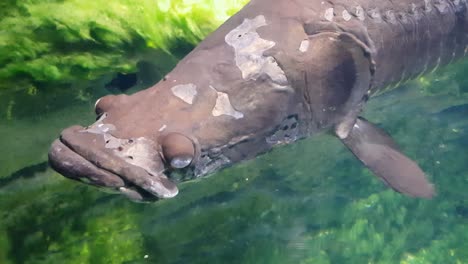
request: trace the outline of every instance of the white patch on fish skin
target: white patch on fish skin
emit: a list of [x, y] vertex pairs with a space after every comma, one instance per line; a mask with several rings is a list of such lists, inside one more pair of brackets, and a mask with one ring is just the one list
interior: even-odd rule
[[153, 175], [159, 175], [160, 173], [156, 171], [160, 164], [157, 163], [158, 158], [157, 157], [158, 154], [156, 145], [153, 141], [142, 137], [134, 139], [124, 139], [118, 138], [112, 135], [111, 132], [116, 130], [115, 126], [111, 124], [104, 124], [103, 121], [107, 116], [106, 112], [99, 120], [87, 128], [80, 131], [90, 133], [102, 135], [105, 143], [104, 147], [107, 149], [112, 149], [116, 155], [120, 157], [130, 164], [141, 167]]
[[419, 19], [423, 16], [422, 15], [419, 11], [417, 5], [413, 3], [411, 3], [411, 6], [410, 13], [414, 19], [418, 20]]
[[347, 10], [343, 10], [342, 15], [343, 19], [346, 21], [347, 21], [351, 20], [352, 16], [351, 15]]
[[398, 17], [401, 22], [401, 23], [406, 24], [409, 22], [409, 21], [405, 13], [401, 12], [399, 12], [398, 15]]
[[123, 139], [115, 137], [109, 134], [105, 134], [104, 138], [106, 142], [105, 148], [114, 150], [115, 155], [123, 159], [130, 164], [137, 166], [142, 168], [152, 175], [158, 175], [162, 174], [158, 171], [159, 165], [157, 156], [158, 156], [157, 148], [155, 144], [152, 140], [147, 139], [143, 137], [128, 139]]
[[424, 9], [425, 7], [426, 12], [430, 12], [432, 11], [432, 7], [430, 3], [432, 1], [430, 0], [424, 0], [425, 4]]
[[158, 131], [160, 132], [164, 131], [167, 127], [167, 125], [165, 124], [162, 126], [161, 127]]
[[382, 22], [382, 17], [378, 9], [372, 9], [368, 11], [368, 15], [376, 22]]
[[235, 110], [230, 101], [229, 97], [227, 93], [219, 92], [217, 90], [217, 96], [216, 103], [212, 111], [212, 115], [216, 117], [219, 116], [224, 115], [228, 115], [233, 117], [236, 119], [240, 119], [244, 117], [243, 113], [239, 112], [240, 111]]
[[392, 24], [396, 24], [397, 22], [395, 14], [393, 11], [389, 10], [390, 11], [386, 11], [384, 15], [386, 20], [390, 23]]
[[192, 104], [194, 99], [197, 94], [197, 88], [194, 84], [190, 83], [191, 84], [187, 84], [177, 85], [171, 88], [172, 93], [177, 97], [189, 104]]
[[436, 1], [434, 4], [435, 8], [441, 13], [443, 14], [447, 12], [449, 9], [449, 7], [445, 1]]
[[276, 45], [276, 43], [270, 40], [262, 39], [256, 31], [259, 28], [267, 25], [265, 18], [262, 14], [252, 19], [246, 19], [237, 27], [232, 30], [224, 37], [227, 44], [234, 48], [236, 64], [242, 74], [243, 79], [248, 80], [257, 80], [257, 78], [263, 74], [267, 74], [276, 86], [281, 89], [288, 88], [288, 82], [284, 72], [279, 66], [275, 59], [271, 56], [264, 56], [263, 53]]
[[303, 53], [307, 52], [310, 44], [309, 40], [303, 40], [300, 45], [299, 50], [299, 51]]
[[363, 21], [365, 20], [365, 16], [364, 9], [360, 6], [356, 6], [355, 8], [355, 12], [354, 12], [356, 16], [359, 20]]
[[[118, 139], [121, 143], [119, 147], [115, 148], [115, 154], [123, 158], [129, 163], [136, 166], [140, 167], [144, 169], [148, 172], [153, 175], [160, 175], [160, 172], [156, 169], [161, 166], [157, 161], [157, 155], [159, 155], [155, 143], [151, 140], [142, 137], [131, 139], [132, 140]], [[121, 147], [121, 149], [118, 148]]]
[[86, 132], [96, 134], [106, 134], [116, 129], [114, 125], [112, 124], [104, 124], [102, 121], [107, 117], [107, 113], [104, 113], [95, 123], [85, 129], [80, 131], [81, 132]]
[[324, 14], [324, 18], [329, 21], [332, 22], [334, 17], [334, 10], [333, 8], [329, 8], [325, 10]]
[[341, 139], [343, 139], [347, 138], [350, 132], [350, 128], [346, 125], [348, 124], [341, 123], [335, 128], [335, 132], [337, 136]]
[[114, 149], [117, 148], [122, 145], [122, 140], [115, 137], [109, 134], [104, 134], [105, 145], [105, 149], [106, 148]]

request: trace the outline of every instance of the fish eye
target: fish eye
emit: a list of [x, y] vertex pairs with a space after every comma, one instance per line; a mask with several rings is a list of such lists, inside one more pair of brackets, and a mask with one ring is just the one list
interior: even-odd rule
[[195, 150], [193, 142], [187, 137], [179, 133], [170, 133], [162, 138], [161, 147], [164, 160], [174, 169], [180, 169], [188, 167], [192, 162], [194, 158], [195, 154]]
[[171, 168], [172, 167], [178, 169], [184, 168], [190, 165], [193, 159], [193, 157], [188, 155], [183, 155], [185, 156], [177, 156], [170, 161]]

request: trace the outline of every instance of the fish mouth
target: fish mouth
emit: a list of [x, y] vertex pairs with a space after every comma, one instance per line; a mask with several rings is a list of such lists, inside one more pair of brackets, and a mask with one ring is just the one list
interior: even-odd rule
[[[135, 200], [149, 200], [152, 198], [171, 198], [178, 194], [178, 187], [162, 173], [149, 172], [144, 168], [128, 162], [121, 157], [115, 154], [115, 150], [105, 148], [106, 142], [102, 135], [90, 133], [84, 128], [80, 126], [73, 126], [64, 130], [61, 134], [60, 138], [53, 142], [49, 151], [49, 163], [53, 169], [68, 178], [100, 187], [104, 187], [116, 190], [125, 194]], [[163, 163], [159, 162], [160, 166], [162, 171], [164, 167]]]

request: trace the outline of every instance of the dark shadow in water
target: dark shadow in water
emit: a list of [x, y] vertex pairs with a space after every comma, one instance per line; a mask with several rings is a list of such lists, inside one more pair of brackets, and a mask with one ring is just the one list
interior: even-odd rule
[[44, 172], [47, 170], [48, 166], [48, 162], [42, 162], [40, 163], [25, 167], [17, 171], [6, 177], [2, 178], [0, 178], [0, 188], [5, 186], [9, 184], [10, 183], [22, 178], [24, 179], [29, 178], [35, 177], [37, 173]]
[[105, 85], [105, 88], [113, 92], [124, 92], [126, 91], [137, 84], [137, 73], [131, 73], [127, 74], [121, 73], [117, 73], [116, 77], [115, 77], [109, 82]]
[[446, 108], [441, 111], [437, 113], [433, 115], [441, 120], [452, 119], [461, 119], [468, 116], [468, 104], [460, 104], [462, 105], [457, 105]]

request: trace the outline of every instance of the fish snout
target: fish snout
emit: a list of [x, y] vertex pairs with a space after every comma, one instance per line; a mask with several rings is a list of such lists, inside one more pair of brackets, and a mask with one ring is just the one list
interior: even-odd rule
[[175, 197], [178, 193], [178, 187], [164, 174], [165, 165], [158, 150], [157, 144], [151, 140], [142, 137], [138, 138], [122, 139], [113, 137], [105, 128], [98, 133], [95, 125], [86, 128], [75, 126], [69, 127], [62, 132], [60, 138], [53, 143], [49, 153], [49, 160], [51, 167], [66, 177], [96, 186], [109, 188], [120, 192], [133, 200], [141, 201]]

